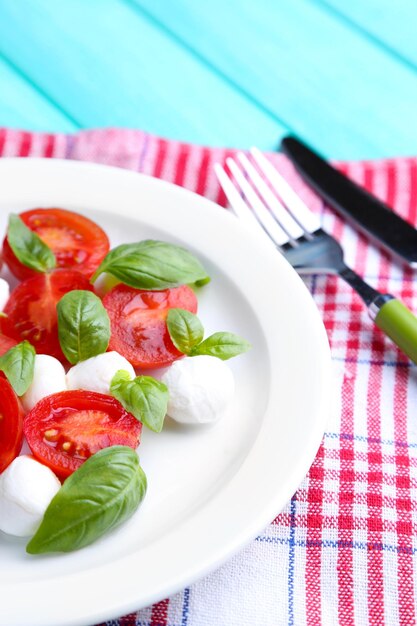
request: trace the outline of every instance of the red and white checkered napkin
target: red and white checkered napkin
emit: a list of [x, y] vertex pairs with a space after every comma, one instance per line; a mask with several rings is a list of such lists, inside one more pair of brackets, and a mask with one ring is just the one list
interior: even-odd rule
[[[357, 295], [337, 277], [313, 277], [308, 284], [323, 317], [331, 344], [335, 376], [335, 402], [324, 439], [310, 471], [283, 512], [251, 544], [220, 569], [180, 593], [149, 608], [107, 623], [116, 626], [210, 626], [349, 625], [384, 625], [415, 624], [417, 616], [416, 597], [417, 425], [417, 369], [374, 327]], [[184, 186], [224, 205], [226, 201], [213, 174], [213, 163], [222, 162], [232, 151], [204, 148], [168, 141], [137, 131], [107, 129], [81, 132], [74, 136], [26, 133], [0, 129], [0, 153], [4, 156], [42, 156], [94, 161], [144, 172]], [[283, 155], [270, 156], [315, 212], [321, 213], [325, 228], [338, 237], [345, 249], [347, 262], [378, 289], [396, 294], [412, 309], [417, 312], [417, 285], [412, 272], [396, 265], [335, 216], [305, 187]], [[339, 164], [344, 171], [391, 205], [401, 215], [417, 225], [417, 158], [403, 158], [374, 162]]]

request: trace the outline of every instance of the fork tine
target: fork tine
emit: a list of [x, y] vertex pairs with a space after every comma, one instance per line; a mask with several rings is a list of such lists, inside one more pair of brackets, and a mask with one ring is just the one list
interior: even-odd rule
[[282, 246], [289, 241], [289, 236], [281, 227], [272, 216], [269, 210], [262, 201], [252, 187], [237, 164], [232, 158], [228, 158], [226, 162], [237, 184], [243, 193], [247, 201], [252, 208], [253, 212], [260, 224], [271, 238], [278, 246]]
[[239, 152], [237, 156], [244, 170], [249, 178], [280, 225], [288, 234], [291, 239], [296, 240], [304, 235], [304, 231], [297, 222], [287, 210], [277, 197], [271, 190], [244, 153]]
[[275, 168], [261, 152], [254, 147], [249, 151], [259, 167], [274, 188], [293, 216], [305, 231], [311, 233], [320, 228], [320, 222]]
[[[259, 221], [253, 211], [243, 199], [236, 187], [224, 169], [220, 164], [216, 163], [214, 166], [215, 173], [224, 192], [229, 202], [232, 211], [243, 223], [248, 225], [251, 228], [255, 227], [265, 234], [265, 229]], [[282, 243], [277, 243], [276, 239], [271, 239], [271, 242], [275, 243], [279, 246], [286, 242], [288, 239], [284, 233]]]
[[239, 193], [236, 187], [224, 169], [220, 164], [216, 163], [214, 166], [215, 173], [224, 192], [229, 202], [231, 208], [237, 217], [248, 223], [250, 225], [255, 225], [260, 228], [260, 224], [251, 210]]

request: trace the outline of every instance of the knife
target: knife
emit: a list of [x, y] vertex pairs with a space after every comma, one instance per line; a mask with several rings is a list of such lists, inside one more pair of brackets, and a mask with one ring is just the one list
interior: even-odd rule
[[395, 257], [413, 268], [417, 268], [417, 230], [391, 210], [388, 206], [334, 168], [324, 159], [295, 137], [289, 136], [282, 139], [281, 148], [310, 186], [333, 208], [356, 228]]

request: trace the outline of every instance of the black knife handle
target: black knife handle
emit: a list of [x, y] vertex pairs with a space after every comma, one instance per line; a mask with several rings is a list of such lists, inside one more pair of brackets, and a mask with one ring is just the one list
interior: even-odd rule
[[388, 206], [338, 171], [322, 158], [303, 143], [294, 137], [289, 136], [284, 138], [281, 143], [282, 149], [308, 184], [334, 209], [368, 237], [387, 250], [393, 255], [412, 267], [417, 268], [417, 230], [392, 211]]

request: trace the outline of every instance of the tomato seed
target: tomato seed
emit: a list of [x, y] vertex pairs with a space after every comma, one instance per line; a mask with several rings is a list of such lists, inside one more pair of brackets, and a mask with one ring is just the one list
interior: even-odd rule
[[48, 441], [56, 441], [58, 437], [59, 431], [56, 429], [51, 429], [44, 432], [44, 438]]

